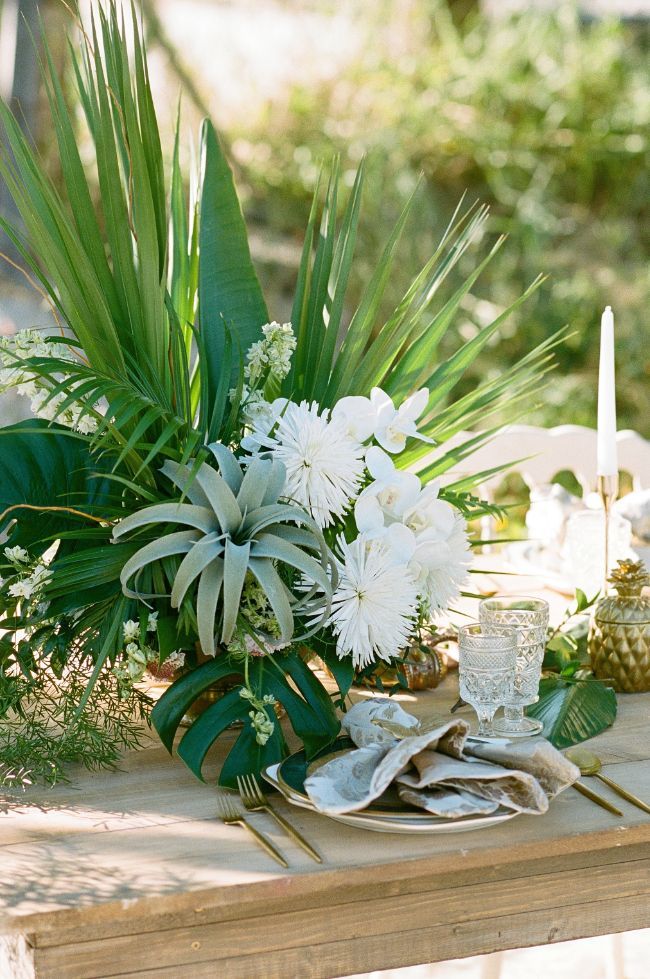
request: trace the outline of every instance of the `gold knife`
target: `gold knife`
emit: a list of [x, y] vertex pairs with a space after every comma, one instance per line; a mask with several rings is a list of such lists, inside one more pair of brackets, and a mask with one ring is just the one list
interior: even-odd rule
[[623, 818], [623, 813], [616, 807], [608, 801], [594, 792], [582, 783], [577, 781], [572, 784], [575, 789], [587, 798], [594, 802], [615, 815]]

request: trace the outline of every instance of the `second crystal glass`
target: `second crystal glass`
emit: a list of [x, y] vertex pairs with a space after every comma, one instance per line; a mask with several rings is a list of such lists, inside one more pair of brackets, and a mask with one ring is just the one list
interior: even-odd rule
[[499, 719], [494, 726], [495, 732], [512, 737], [534, 736], [542, 731], [543, 725], [537, 719], [525, 717], [524, 707], [537, 701], [542, 665], [546, 644], [549, 616], [549, 607], [547, 602], [541, 599], [518, 596], [484, 599], [479, 606], [479, 620], [487, 628], [498, 626], [510, 626], [515, 628], [517, 633], [517, 658], [514, 682], [514, 696], [505, 706], [504, 717]]
[[517, 650], [517, 633], [514, 628], [471, 623], [460, 628], [458, 633], [460, 694], [463, 700], [470, 704], [476, 712], [479, 720], [478, 735], [493, 737], [492, 720], [497, 709], [512, 700]]

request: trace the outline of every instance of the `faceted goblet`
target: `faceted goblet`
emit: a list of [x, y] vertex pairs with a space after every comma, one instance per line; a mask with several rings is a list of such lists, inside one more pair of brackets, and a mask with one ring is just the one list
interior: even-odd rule
[[496, 733], [510, 737], [530, 737], [542, 732], [543, 724], [539, 721], [525, 716], [525, 706], [537, 702], [542, 665], [546, 644], [549, 616], [549, 607], [547, 602], [541, 599], [518, 596], [484, 599], [479, 606], [479, 619], [486, 627], [505, 626], [515, 627], [517, 634], [517, 656], [513, 698], [505, 704], [504, 717], [496, 721], [494, 727]]
[[471, 623], [460, 628], [458, 633], [460, 696], [475, 709], [479, 721], [478, 734], [487, 737], [493, 736], [492, 722], [496, 709], [512, 700], [517, 648], [517, 633], [514, 628], [505, 626], [489, 626], [478, 623]]

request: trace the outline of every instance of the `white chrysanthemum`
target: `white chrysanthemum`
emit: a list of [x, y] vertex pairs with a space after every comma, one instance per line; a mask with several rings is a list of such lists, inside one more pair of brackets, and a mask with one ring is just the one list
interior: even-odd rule
[[363, 447], [347, 433], [346, 426], [339, 420], [329, 420], [329, 413], [326, 409], [319, 415], [319, 404], [303, 402], [299, 405], [290, 402], [279, 419], [276, 430], [266, 443], [286, 468], [287, 476], [283, 494], [308, 510], [321, 528], [332, 523], [334, 518], [342, 518], [357, 495], [364, 473]]
[[468, 572], [472, 562], [472, 556], [467, 533], [466, 523], [461, 514], [450, 506], [452, 521], [449, 531], [442, 534], [438, 528], [431, 527], [416, 534], [416, 547], [408, 566], [416, 578], [421, 595], [430, 612], [445, 610], [450, 602], [458, 598], [462, 587], [467, 582]]
[[412, 632], [418, 605], [418, 589], [405, 564], [395, 562], [391, 553], [378, 541], [369, 542], [360, 537], [350, 544], [340, 538], [339, 582], [333, 597], [331, 614], [328, 622], [337, 637], [337, 655], [341, 658], [351, 655], [355, 668], [363, 668], [377, 659], [389, 661], [396, 657], [408, 643]]

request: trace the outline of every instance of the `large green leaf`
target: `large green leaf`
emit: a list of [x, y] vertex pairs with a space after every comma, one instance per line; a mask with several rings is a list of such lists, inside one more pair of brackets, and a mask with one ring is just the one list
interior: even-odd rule
[[600, 681], [589, 679], [567, 681], [559, 677], [549, 677], [541, 681], [539, 702], [527, 708], [527, 714], [540, 720], [544, 725], [544, 735], [555, 747], [562, 749], [591, 738], [613, 724], [618, 709], [615, 692]]
[[249, 717], [245, 717], [243, 729], [221, 768], [218, 781], [222, 785], [233, 788], [237, 788], [237, 775], [252, 774], [257, 775], [267, 767], [281, 760], [287, 753], [286, 743], [280, 725], [276, 723], [272, 734], [265, 745], [258, 745]]
[[15, 520], [10, 532], [10, 544], [22, 546], [35, 553], [42, 553], [59, 534], [80, 527], [89, 527], [93, 523], [71, 513], [55, 510], [39, 510], [38, 507], [67, 507], [96, 516], [104, 516], [108, 505], [109, 483], [105, 478], [95, 475], [99, 465], [88, 451], [87, 443], [66, 429], [37, 419], [33, 419], [0, 429], [0, 514], [19, 503], [36, 509], [21, 508], [8, 513], [0, 522], [0, 534]]
[[[303, 743], [310, 757], [334, 740], [339, 733], [340, 725], [328, 693], [296, 652], [250, 660], [248, 682], [254, 691], [272, 694], [285, 709], [291, 726]], [[233, 784], [236, 774], [250, 773], [258, 775], [264, 766], [280, 760], [286, 752], [286, 744], [278, 722], [266, 747], [257, 744], [249, 723], [250, 701], [239, 696], [239, 686], [224, 695], [195, 719], [179, 743], [178, 754], [197, 777], [202, 778], [201, 770], [208, 751], [225, 729], [234, 721], [241, 720], [246, 727], [225, 762], [220, 781], [224, 784]], [[193, 703], [216, 681], [241, 672], [242, 662], [221, 651], [215, 659], [178, 678], [159, 700], [152, 713], [152, 721], [163, 743], [170, 752], [181, 721]]]
[[224, 371], [234, 374], [235, 363], [224, 363], [226, 349], [226, 324], [234, 331], [240, 350], [245, 353], [252, 343], [261, 337], [261, 328], [268, 320], [268, 314], [262, 293], [251, 259], [246, 230], [231, 171], [212, 124], [206, 119], [202, 131], [202, 160], [199, 247], [199, 323], [207, 358], [207, 370], [210, 402], [215, 398]]

